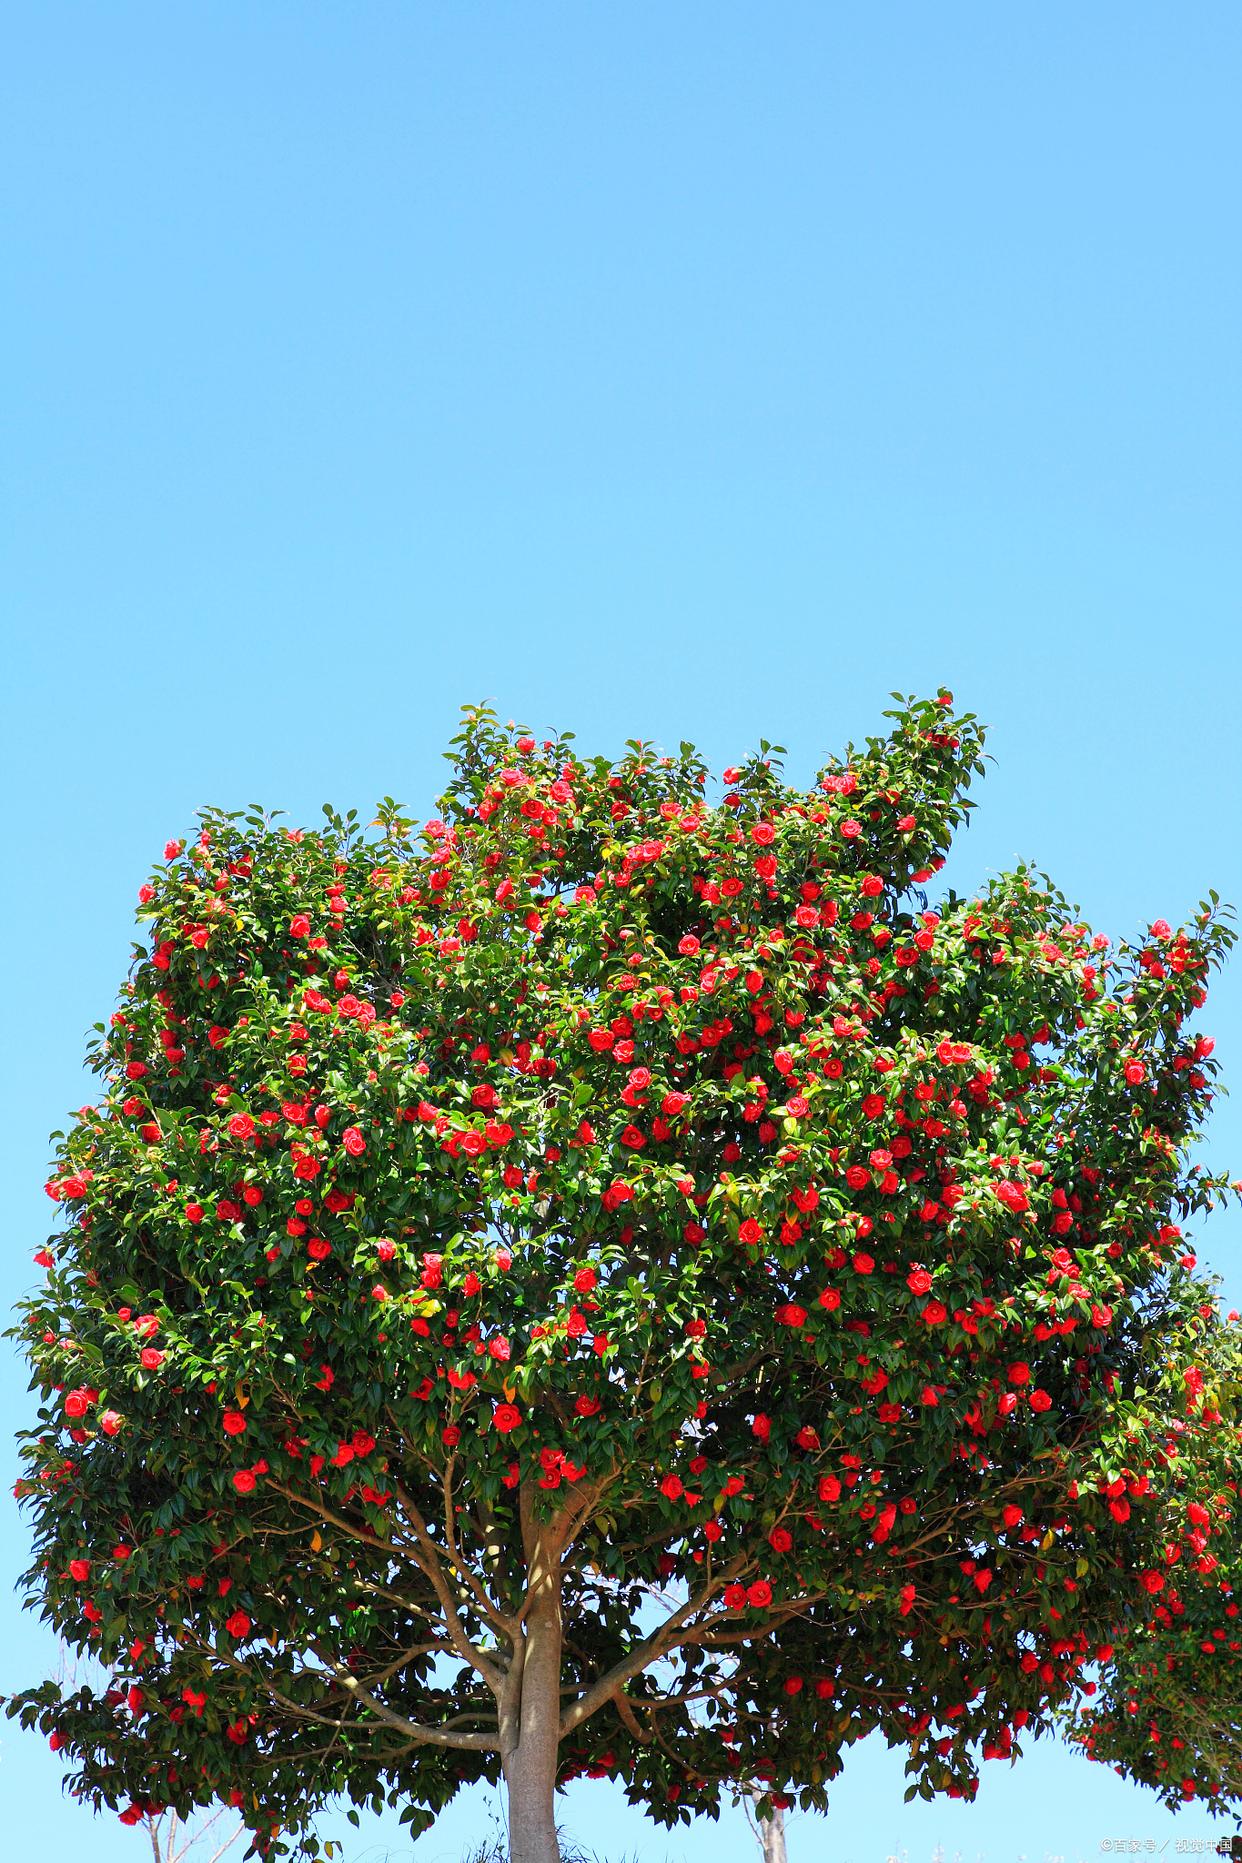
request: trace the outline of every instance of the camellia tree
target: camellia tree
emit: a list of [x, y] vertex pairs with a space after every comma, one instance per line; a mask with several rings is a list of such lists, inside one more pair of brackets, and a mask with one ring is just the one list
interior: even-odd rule
[[9, 1705], [66, 1753], [73, 1792], [130, 1820], [222, 1802], [238, 1807], [261, 1854], [311, 1853], [314, 1810], [340, 1796], [424, 1827], [464, 1785], [504, 1782], [513, 1863], [555, 1863], [554, 1791], [578, 1776], [611, 1777], [664, 1825], [716, 1812], [730, 1793], [821, 1809], [850, 1744], [875, 1729], [908, 1751], [909, 1794], [973, 1795], [980, 1760], [1004, 1759], [1102, 1686], [1094, 1750], [1213, 1808], [1241, 1789], [1234, 1756], [1188, 1712], [1179, 1749], [1151, 1750], [1160, 1709], [1109, 1692], [1146, 1663], [1140, 1644], [1193, 1618], [1218, 1699], [1234, 1662], [1236, 1342], [1181, 1230], [1227, 1188], [1187, 1159], [1212, 1093], [1211, 1043], [1187, 1027], [1231, 935], [1212, 899], [1192, 924], [1110, 947], [1032, 870], [1003, 875], [974, 896], [927, 899], [982, 762], [981, 728], [945, 695], [890, 713], [891, 731], [832, 762], [809, 792], [785, 785], [772, 746], [726, 773], [716, 801], [694, 749], [593, 759], [468, 711], [438, 818], [418, 827], [387, 801], [369, 829], [329, 811], [320, 830], [289, 829], [263, 813], [208, 813], [140, 890], [142, 936], [120, 1004], [93, 1051], [103, 1096], [75, 1118], [48, 1186], [68, 1220], [39, 1256], [48, 1276], [19, 1324], [41, 1405], [20, 1484], [36, 1534], [29, 1602], [109, 1672], [106, 1690], [35, 1688]]

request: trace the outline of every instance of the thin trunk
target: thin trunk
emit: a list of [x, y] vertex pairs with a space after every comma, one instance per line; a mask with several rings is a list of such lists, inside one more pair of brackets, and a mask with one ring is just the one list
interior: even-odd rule
[[763, 1852], [764, 1863], [787, 1863], [787, 1855], [784, 1830], [784, 1810], [776, 1806], [767, 1818], [758, 1818], [758, 1826]]
[[551, 1536], [536, 1537], [529, 1553], [529, 1605], [520, 1668], [520, 1704], [502, 1732], [502, 1763], [507, 1790], [510, 1863], [561, 1863], [555, 1825], [554, 1798], [558, 1759], [562, 1644], [560, 1546]]

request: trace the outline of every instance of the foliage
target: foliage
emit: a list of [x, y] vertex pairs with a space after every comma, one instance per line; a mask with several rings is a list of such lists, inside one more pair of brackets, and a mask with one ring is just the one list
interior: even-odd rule
[[[328, 809], [321, 830], [289, 830], [264, 812], [206, 812], [197, 838], [173, 844], [139, 897], [143, 934], [119, 1008], [92, 1051], [103, 1094], [64, 1137], [49, 1188], [67, 1215], [20, 1328], [40, 1403], [21, 1485], [36, 1533], [29, 1602], [114, 1676], [106, 1693], [43, 1686], [10, 1705], [66, 1750], [75, 1792], [130, 1817], [224, 1799], [241, 1810], [263, 1852], [291, 1844], [329, 1797], [398, 1805], [416, 1832], [465, 1784], [498, 1780], [518, 1730], [535, 1566], [550, 1545], [563, 1630], [559, 1778], [612, 1775], [663, 1824], [711, 1814], [740, 1783], [819, 1808], [850, 1744], [875, 1728], [908, 1750], [912, 1793], [973, 1794], [979, 1759], [1011, 1756], [1128, 1653], [1153, 1612], [1185, 1599], [1210, 1642], [1232, 1605], [1236, 1346], [1180, 1228], [1226, 1188], [1187, 1159], [1213, 1092], [1212, 1044], [1186, 1027], [1233, 935], [1212, 897], [1192, 925], [1109, 946], [1030, 868], [929, 906], [927, 895], [983, 766], [981, 727], [942, 696], [903, 703], [887, 736], [848, 750], [806, 793], [784, 783], [773, 746], [737, 766], [714, 803], [692, 746], [669, 758], [636, 741], [615, 764], [467, 711], [439, 819], [418, 827], [388, 800], [369, 829]], [[1177, 1764], [1178, 1790], [1216, 1803], [1239, 1789], [1237, 1767], [1195, 1730]]]

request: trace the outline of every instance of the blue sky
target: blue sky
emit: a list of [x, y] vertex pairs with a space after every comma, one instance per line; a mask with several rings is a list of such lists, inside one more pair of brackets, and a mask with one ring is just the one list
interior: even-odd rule
[[[0, 308], [6, 381], [7, 841], [4, 1304], [29, 1284], [50, 1208], [41, 1192], [47, 1132], [84, 1098], [83, 1031], [109, 1009], [127, 961], [133, 899], [148, 864], [201, 804], [263, 801], [305, 818], [393, 793], [429, 810], [458, 705], [485, 695], [507, 716], [574, 729], [586, 749], [694, 738], [718, 767], [767, 736], [804, 776], [846, 740], [878, 729], [888, 693], [949, 686], [992, 724], [993, 769], [955, 867], [960, 882], [1029, 855], [1110, 932], [1188, 913], [1209, 886], [1242, 903], [1237, 693], [1242, 667], [1242, 261], [1237, 196], [1242, 15], [1233, 4], [974, 5], [668, 4], [135, 5], [49, 2], [11, 15], [0, 92], [7, 276]], [[988, 1773], [978, 1805], [902, 1808], [896, 1758], [866, 1748], [837, 1794], [827, 1826], [793, 1825], [795, 1863], [829, 1852], [842, 1863], [955, 1863], [1091, 1863], [1126, 1838], [1194, 1847], [1216, 1831], [1194, 1812], [1175, 1822], [1134, 1789], [1052, 1748]], [[0, 1816], [19, 1856], [138, 1858], [140, 1839], [62, 1802], [54, 1757], [6, 1725], [0, 1735]], [[666, 1839], [596, 1784], [569, 1797], [565, 1820], [585, 1842], [652, 1863], [742, 1863], [754, 1853], [741, 1821]], [[1242, 1068], [1242, 964], [1233, 966], [1204, 1018], [1235, 1083]], [[0, 1689], [41, 1672], [48, 1646], [10, 1604], [0, 1642]], [[415, 1863], [455, 1863], [487, 1817], [476, 1799], [415, 1848]], [[327, 1827], [352, 1863], [411, 1854], [395, 1826]], [[1242, 1300], [1236, 1216], [1210, 1222], [1203, 1251]], [[3, 1590], [24, 1561], [24, 1539], [10, 1503], [0, 1513]], [[1212, 1158], [1242, 1162], [1238, 1103], [1214, 1117]], [[3, 1410], [21, 1415], [24, 1383], [4, 1361]]]

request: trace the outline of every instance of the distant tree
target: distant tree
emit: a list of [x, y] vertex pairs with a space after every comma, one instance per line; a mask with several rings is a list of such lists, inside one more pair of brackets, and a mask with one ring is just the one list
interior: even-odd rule
[[758, 1812], [755, 1816], [752, 1825], [764, 1863], [787, 1863], [784, 1808], [780, 1805], [771, 1805], [766, 1812]]
[[218, 1863], [246, 1828], [235, 1820], [231, 1824], [224, 1822], [224, 1810], [217, 1810], [201, 1820], [183, 1823], [174, 1810], [157, 1813], [148, 1811], [138, 1820], [150, 1839], [154, 1863], [185, 1863], [186, 1859], [193, 1858], [195, 1863]]
[[[132, 1820], [224, 1802], [241, 1812], [262, 1855], [310, 1849], [309, 1819], [331, 1797], [395, 1807], [417, 1832], [466, 1784], [504, 1780], [513, 1863], [555, 1863], [555, 1787], [578, 1776], [611, 1776], [666, 1826], [757, 1790], [759, 1810], [823, 1807], [850, 1744], [876, 1728], [908, 1751], [909, 1794], [973, 1795], [979, 1758], [1009, 1758], [1103, 1675], [1106, 1704], [1154, 1609], [1232, 1612], [1236, 1341], [1179, 1228], [1226, 1188], [1186, 1159], [1211, 1097], [1211, 1044], [1187, 1027], [1232, 936], [1212, 898], [1192, 924], [1111, 947], [1028, 868], [932, 905], [926, 897], [982, 764], [982, 731], [944, 695], [891, 713], [892, 730], [830, 763], [809, 792], [785, 785], [772, 746], [727, 772], [717, 800], [690, 745], [669, 758], [636, 741], [615, 764], [468, 712], [439, 819], [418, 828], [387, 800], [370, 830], [331, 811], [318, 832], [212, 810], [140, 890], [142, 936], [119, 1007], [92, 1052], [103, 1096], [75, 1118], [48, 1186], [69, 1220], [40, 1255], [48, 1278], [20, 1325], [39, 1400], [20, 1485], [36, 1534], [29, 1601], [112, 1676], [105, 1691], [42, 1685], [9, 1705], [64, 1747], [75, 1792]], [[1212, 1726], [1187, 1712], [1175, 1792], [1219, 1806], [1238, 1786]], [[1103, 1753], [1118, 1719], [1110, 1709], [1090, 1736]]]

